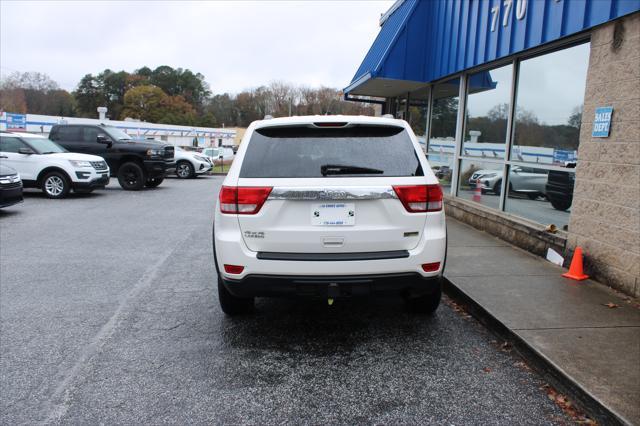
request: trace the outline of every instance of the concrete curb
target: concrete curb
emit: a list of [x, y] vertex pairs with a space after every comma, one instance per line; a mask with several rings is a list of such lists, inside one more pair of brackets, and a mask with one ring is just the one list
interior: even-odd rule
[[621, 425], [633, 425], [627, 420], [585, 389], [561, 368], [542, 353], [530, 345], [514, 331], [508, 327], [456, 285], [444, 276], [443, 283], [443, 290], [450, 298], [464, 306], [468, 312], [472, 315], [481, 323], [500, 338], [510, 343], [513, 347], [545, 381], [562, 393], [566, 395], [583, 411], [593, 419], [602, 424]]

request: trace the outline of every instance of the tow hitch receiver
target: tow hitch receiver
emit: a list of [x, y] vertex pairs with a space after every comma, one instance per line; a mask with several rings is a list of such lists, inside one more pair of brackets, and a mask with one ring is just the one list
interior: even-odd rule
[[336, 283], [330, 283], [327, 289], [328, 305], [332, 307], [335, 298], [340, 296], [340, 289], [338, 284]]
[[331, 283], [328, 285], [327, 292], [327, 296], [330, 300], [329, 305], [331, 305], [333, 300], [331, 299], [338, 298], [340, 295], [340, 288], [338, 284], [336, 283]]

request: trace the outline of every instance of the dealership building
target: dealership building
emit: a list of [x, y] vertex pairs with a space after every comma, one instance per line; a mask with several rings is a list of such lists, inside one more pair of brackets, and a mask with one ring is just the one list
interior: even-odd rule
[[447, 195], [447, 214], [540, 255], [546, 255], [550, 247], [569, 259], [578, 245], [584, 250], [587, 272], [602, 283], [640, 297], [640, 0], [451, 0], [433, 1], [399, 0], [380, 18], [380, 32], [345, 91], [346, 99], [381, 103], [383, 111], [408, 120], [425, 143], [425, 152]]

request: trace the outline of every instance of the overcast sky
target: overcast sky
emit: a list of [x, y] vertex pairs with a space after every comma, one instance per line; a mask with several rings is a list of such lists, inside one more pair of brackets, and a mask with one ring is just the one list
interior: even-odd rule
[[346, 87], [379, 31], [378, 20], [394, 1], [295, 1], [129, 2], [69, 1], [23, 2], [0, 0], [0, 72], [4, 77], [14, 71], [37, 71], [46, 73], [64, 89], [73, 90], [83, 75], [90, 73], [95, 74], [105, 69], [132, 71], [145, 65], [154, 68], [160, 65], [187, 68], [203, 74], [214, 93], [236, 92], [276, 80], [311, 86]]

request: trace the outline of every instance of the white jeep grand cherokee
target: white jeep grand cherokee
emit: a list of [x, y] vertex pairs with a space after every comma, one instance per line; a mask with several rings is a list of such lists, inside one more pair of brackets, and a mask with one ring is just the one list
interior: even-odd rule
[[409, 125], [403, 120], [358, 116], [306, 116], [256, 121], [249, 126], [239, 150], [220, 191], [213, 225], [213, 247], [220, 303], [223, 311], [230, 315], [246, 313], [252, 309], [255, 297], [295, 295], [326, 298], [331, 304], [334, 298], [383, 293], [403, 294], [411, 311], [430, 313], [437, 308], [441, 295], [441, 281], [446, 255], [446, 231], [442, 191]]

